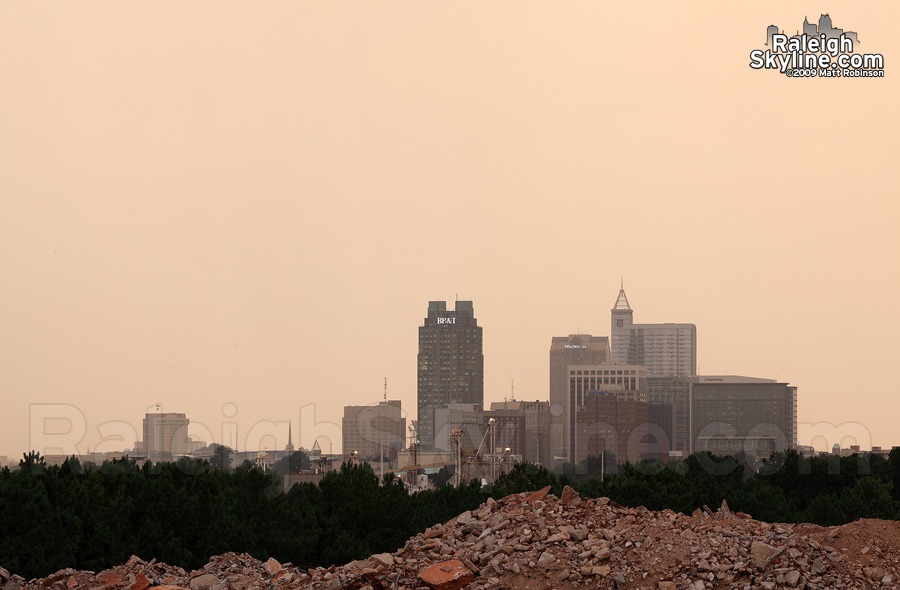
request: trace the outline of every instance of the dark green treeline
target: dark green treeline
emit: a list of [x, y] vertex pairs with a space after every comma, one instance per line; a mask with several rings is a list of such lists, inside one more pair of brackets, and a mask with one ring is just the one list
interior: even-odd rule
[[759, 520], [837, 525], [864, 517], [896, 519], [900, 516], [900, 449], [895, 449], [888, 459], [871, 456], [805, 460], [792, 451], [772, 456], [756, 474], [734, 458], [697, 454], [670, 468], [644, 463], [608, 468], [601, 482], [599, 460], [592, 458], [579, 466], [566, 466], [559, 476], [532, 465], [520, 465], [493, 486], [470, 485], [457, 489], [447, 486], [410, 495], [398, 480], [389, 475], [382, 486], [367, 464], [329, 473], [317, 484], [296, 485], [285, 495], [279, 476], [263, 473], [254, 468], [216, 469], [205, 461], [181, 460], [177, 462], [139, 465], [129, 458], [88, 467], [71, 458], [61, 466], [48, 467], [36, 453], [25, 456], [17, 470], [0, 470], [0, 565], [27, 578], [41, 577], [66, 567], [98, 571], [125, 561], [134, 554], [195, 570], [212, 556], [230, 551], [247, 552], [260, 559], [271, 557], [305, 567], [343, 563], [379, 552], [396, 550], [411, 536], [494, 497], [550, 486], [558, 496], [567, 483], [587, 497], [607, 496], [620, 504], [658, 510], [667, 508], [688, 513], [705, 504], [715, 508], [726, 498], [732, 510], [745, 511]]

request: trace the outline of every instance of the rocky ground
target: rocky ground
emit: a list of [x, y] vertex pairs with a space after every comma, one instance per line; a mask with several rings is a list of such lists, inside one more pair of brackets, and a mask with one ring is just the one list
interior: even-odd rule
[[347, 589], [378, 590], [455, 590], [459, 588], [536, 590], [545, 588], [694, 589], [732, 588], [747, 589], [801, 588], [810, 589], [900, 588], [900, 523], [866, 519], [838, 527], [762, 523], [742, 513], [732, 513], [724, 502], [716, 512], [705, 506], [690, 516], [669, 511], [655, 512], [621, 507], [605, 498], [584, 500], [568, 487], [559, 500], [546, 489], [528, 494], [511, 495], [499, 501], [490, 499], [477, 510], [466, 512], [415, 537], [393, 554], [385, 553], [338, 567], [305, 570], [271, 559], [264, 563], [249, 556], [231, 553], [215, 557], [201, 570], [187, 572], [180, 568], [133, 556], [126, 564], [97, 573], [67, 569], [42, 579], [27, 581], [0, 568], [0, 590], [330, 590]]

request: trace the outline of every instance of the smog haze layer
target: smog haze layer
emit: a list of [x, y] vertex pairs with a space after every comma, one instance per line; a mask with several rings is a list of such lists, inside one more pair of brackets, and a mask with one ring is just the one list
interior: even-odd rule
[[[799, 387], [800, 444], [814, 423], [861, 423], [874, 445], [899, 444], [892, 367], [900, 354], [898, 305], [898, 82], [890, 67], [899, 52], [897, 2], [689, 3], [412, 2], [172, 0], [45, 3], [14, 0], [0, 4], [0, 394], [0, 454], [15, 459], [31, 447], [34, 407], [73, 407], [86, 426], [76, 450], [131, 448], [147, 410], [185, 412], [207, 442], [283, 448], [291, 421], [295, 445], [338, 451], [341, 407], [378, 402], [387, 376], [390, 396], [415, 418], [417, 331], [431, 299], [471, 299], [484, 335], [485, 403], [508, 397], [513, 377], [516, 399], [547, 399], [549, 339], [578, 331], [605, 336], [622, 276], [637, 323], [690, 322], [698, 326], [698, 372], [776, 378]], [[793, 30], [827, 11], [836, 25], [858, 33], [861, 47], [885, 55], [886, 77], [879, 79], [796, 79], [748, 67], [750, 51], [765, 47], [767, 25]], [[67, 420], [50, 421], [43, 427], [65, 433]], [[238, 425], [237, 441], [222, 434], [231, 421]]]

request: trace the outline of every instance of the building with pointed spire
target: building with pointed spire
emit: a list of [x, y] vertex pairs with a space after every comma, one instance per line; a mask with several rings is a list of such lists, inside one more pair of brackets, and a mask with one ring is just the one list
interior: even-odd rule
[[646, 366], [648, 376], [692, 376], [697, 374], [696, 357], [696, 324], [678, 323], [638, 324], [633, 323], [633, 310], [630, 305], [622, 284], [615, 304], [611, 312], [611, 351], [613, 363]]
[[670, 441], [671, 449], [687, 453], [691, 452], [691, 409], [690, 404], [691, 378], [697, 374], [697, 333], [695, 324], [681, 323], [634, 324], [633, 312], [622, 283], [615, 304], [611, 311], [611, 354], [614, 363], [624, 365], [637, 365], [646, 367], [648, 379], [648, 397], [651, 404], [669, 404], [673, 407], [674, 421], [672, 428], [674, 439]]
[[292, 443], [292, 438], [291, 425], [289, 422], [289, 433], [287, 445], [285, 447], [285, 451], [292, 452], [296, 449]]
[[633, 325], [633, 312], [624, 290], [624, 281], [623, 279], [617, 299], [611, 313], [612, 313], [610, 345], [611, 349], [613, 362], [623, 364], [627, 364], [627, 354], [630, 335], [628, 327]]

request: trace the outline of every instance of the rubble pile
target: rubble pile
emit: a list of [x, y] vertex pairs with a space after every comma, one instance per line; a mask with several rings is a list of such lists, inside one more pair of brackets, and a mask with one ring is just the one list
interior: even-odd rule
[[769, 524], [753, 520], [749, 515], [731, 511], [724, 501], [716, 512], [705, 506], [689, 516], [667, 510], [660, 512], [622, 507], [606, 498], [584, 500], [568, 486], [558, 499], [548, 489], [488, 501], [480, 507], [414, 537], [395, 553], [384, 553], [338, 567], [304, 569], [270, 559], [264, 563], [249, 556], [231, 553], [213, 558], [203, 569], [191, 572], [133, 556], [126, 564], [98, 573], [64, 570], [46, 578], [27, 582], [0, 569], [0, 590], [354, 590], [454, 590], [467, 587], [475, 589], [605, 588], [661, 590], [730, 588], [745, 589], [852, 589], [900, 587], [900, 523], [867, 519], [839, 527], [824, 528], [812, 525]]

